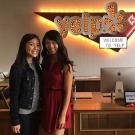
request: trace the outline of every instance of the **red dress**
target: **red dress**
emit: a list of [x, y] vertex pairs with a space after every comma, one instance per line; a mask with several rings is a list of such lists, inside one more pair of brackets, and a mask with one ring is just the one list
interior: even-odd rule
[[[44, 86], [44, 93], [42, 105], [42, 127], [46, 130], [44, 131], [53, 132], [56, 128], [57, 130], [57, 122], [59, 114], [61, 111], [62, 104], [63, 102], [64, 84], [64, 80], [62, 71], [62, 67], [61, 65], [57, 63], [50, 70], [50, 68], [49, 64], [43, 72], [43, 77], [42, 75]], [[66, 116], [65, 128], [71, 128], [71, 105], [70, 103], [67, 111]]]

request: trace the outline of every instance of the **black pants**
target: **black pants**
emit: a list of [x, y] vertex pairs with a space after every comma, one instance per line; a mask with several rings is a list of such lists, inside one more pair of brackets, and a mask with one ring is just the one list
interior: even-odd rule
[[20, 118], [21, 132], [19, 135], [38, 135], [40, 121], [39, 123], [39, 116], [40, 118], [39, 114], [40, 116], [39, 112], [34, 112], [30, 114], [25, 114], [27, 115], [23, 114], [20, 114]]

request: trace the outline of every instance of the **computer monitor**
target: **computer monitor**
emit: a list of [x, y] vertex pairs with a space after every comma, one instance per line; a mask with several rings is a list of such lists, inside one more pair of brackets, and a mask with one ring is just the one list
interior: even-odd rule
[[115, 91], [116, 81], [122, 81], [123, 83], [124, 91], [135, 91], [135, 67], [103, 67], [105, 68], [101, 68], [100, 72], [101, 74], [100, 73], [101, 77], [100, 90], [102, 92], [113, 92]]

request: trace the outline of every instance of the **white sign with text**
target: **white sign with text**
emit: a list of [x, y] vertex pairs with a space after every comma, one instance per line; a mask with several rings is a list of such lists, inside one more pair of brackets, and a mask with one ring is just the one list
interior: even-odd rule
[[100, 37], [100, 48], [119, 48], [123, 49], [127, 48], [127, 37]]

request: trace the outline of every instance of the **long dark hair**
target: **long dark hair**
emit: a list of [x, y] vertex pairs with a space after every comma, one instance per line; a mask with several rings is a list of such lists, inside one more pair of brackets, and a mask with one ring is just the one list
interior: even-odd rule
[[69, 59], [67, 50], [65, 46], [64, 45], [62, 37], [58, 31], [54, 30], [49, 30], [51, 31], [46, 32], [43, 38], [42, 43], [43, 48], [42, 53], [43, 61], [42, 59], [42, 64], [43, 68], [49, 61], [49, 57], [50, 58], [47, 50], [45, 46], [45, 43], [46, 39], [55, 41], [58, 45], [58, 53], [57, 51], [58, 55], [58, 60], [63, 67], [65, 66], [63, 65], [70, 64], [73, 68], [73, 61], [72, 61]]
[[[22, 37], [22, 38], [20, 42], [20, 44], [17, 56], [16, 55], [16, 59], [14, 63], [15, 64], [16, 64], [23, 67], [27, 62], [26, 59], [26, 54], [27, 56], [26, 49], [26, 43], [31, 40], [33, 39], [37, 39], [39, 42], [40, 44], [40, 39], [39, 38], [36, 34], [30, 33], [26, 34]], [[36, 63], [38, 63], [40, 58], [40, 54], [39, 52], [39, 56], [33, 59]]]

